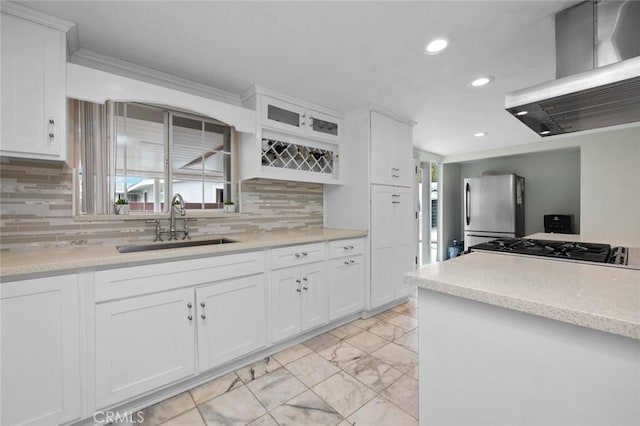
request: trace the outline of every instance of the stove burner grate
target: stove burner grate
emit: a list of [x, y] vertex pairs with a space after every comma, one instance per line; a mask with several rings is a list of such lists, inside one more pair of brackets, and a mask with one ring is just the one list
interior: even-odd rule
[[502, 238], [476, 245], [470, 248], [471, 252], [475, 249], [529, 255], [551, 257], [574, 260], [605, 263], [609, 261], [611, 250], [611, 246], [607, 244], [567, 242], [561, 241], [509, 238]]

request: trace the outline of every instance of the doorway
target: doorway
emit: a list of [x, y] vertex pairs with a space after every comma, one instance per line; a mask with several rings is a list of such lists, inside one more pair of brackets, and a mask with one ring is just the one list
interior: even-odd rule
[[418, 187], [418, 198], [420, 210], [418, 229], [418, 239], [419, 243], [418, 252], [418, 256], [421, 266], [439, 261], [438, 256], [438, 247], [439, 241], [438, 237], [439, 209], [438, 197], [440, 168], [440, 163], [431, 161], [424, 161], [420, 163], [421, 174]]

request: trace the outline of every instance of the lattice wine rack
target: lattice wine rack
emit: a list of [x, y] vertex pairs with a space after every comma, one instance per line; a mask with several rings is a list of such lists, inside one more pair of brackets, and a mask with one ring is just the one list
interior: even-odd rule
[[331, 150], [315, 148], [272, 139], [262, 138], [262, 153], [261, 155], [262, 165], [271, 167], [328, 174], [332, 174], [334, 169], [334, 159], [338, 157]]

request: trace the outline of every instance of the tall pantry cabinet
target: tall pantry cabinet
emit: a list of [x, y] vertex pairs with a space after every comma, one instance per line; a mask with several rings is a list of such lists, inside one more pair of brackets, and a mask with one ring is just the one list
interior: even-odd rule
[[368, 242], [365, 252], [366, 263], [370, 266], [366, 272], [367, 291], [366, 300], [368, 309], [373, 309], [386, 305], [409, 295], [413, 289], [402, 282], [402, 275], [416, 268], [417, 237], [417, 203], [416, 190], [417, 172], [412, 153], [412, 122], [375, 109], [362, 109], [345, 114], [342, 152], [343, 174], [345, 184], [339, 187], [325, 186], [324, 200], [325, 208], [325, 226], [369, 230]]

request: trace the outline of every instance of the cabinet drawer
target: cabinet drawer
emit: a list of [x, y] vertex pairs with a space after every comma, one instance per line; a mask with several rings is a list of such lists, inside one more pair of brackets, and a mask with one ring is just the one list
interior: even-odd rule
[[272, 249], [270, 253], [271, 269], [276, 269], [304, 264], [320, 261], [323, 261], [325, 256], [325, 243], [315, 243], [313, 244], [301, 245]]
[[129, 267], [95, 272], [96, 299], [97, 302], [192, 286], [237, 277], [256, 274], [264, 272], [264, 251], [217, 256], [206, 258]]
[[354, 239], [348, 239], [332, 241], [329, 242], [329, 258], [334, 258], [346, 256], [350, 256], [358, 254], [362, 254], [364, 251], [364, 238], [356, 238]]

